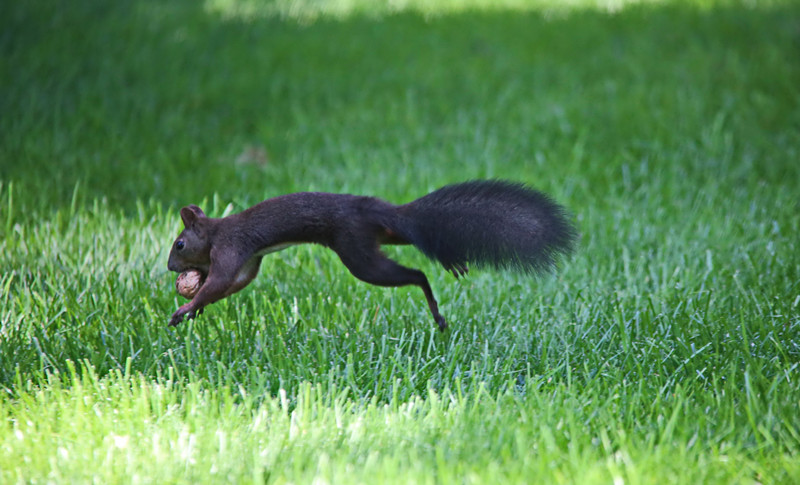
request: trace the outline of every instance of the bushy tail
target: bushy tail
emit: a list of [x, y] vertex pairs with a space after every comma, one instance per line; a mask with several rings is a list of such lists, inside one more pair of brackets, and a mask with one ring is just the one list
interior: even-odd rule
[[468, 264], [516, 269], [529, 272], [539, 272], [551, 269], [560, 255], [571, 253], [577, 236], [576, 230], [567, 217], [565, 209], [547, 196], [521, 184], [503, 181], [471, 181], [444, 187], [410, 203], [398, 207], [399, 216], [395, 230], [430, 258], [438, 261], [457, 275], [464, 272]]

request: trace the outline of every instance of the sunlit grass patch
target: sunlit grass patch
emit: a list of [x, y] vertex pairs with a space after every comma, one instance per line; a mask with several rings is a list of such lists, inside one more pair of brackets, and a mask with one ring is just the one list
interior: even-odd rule
[[246, 20], [273, 18], [289, 19], [307, 23], [326, 18], [331, 19], [342, 19], [355, 15], [380, 16], [402, 13], [413, 13], [431, 17], [469, 12], [486, 12], [507, 11], [525, 13], [538, 12], [550, 17], [559, 16], [578, 11], [590, 11], [604, 13], [617, 13], [627, 8], [641, 6], [677, 5], [705, 8], [737, 4], [754, 8], [782, 4], [782, 0], [775, 0], [766, 2], [718, 0], [692, 1], [674, 0], [466, 0], [385, 0], [381, 1], [359, 0], [205, 0], [204, 5], [205, 10], [225, 18], [235, 18]]

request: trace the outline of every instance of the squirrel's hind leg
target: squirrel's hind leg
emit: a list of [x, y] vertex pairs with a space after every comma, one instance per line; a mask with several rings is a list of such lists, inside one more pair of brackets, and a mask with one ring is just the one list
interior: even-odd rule
[[397, 287], [411, 285], [419, 286], [424, 292], [430, 311], [440, 330], [444, 331], [447, 327], [446, 319], [439, 313], [438, 306], [427, 278], [423, 272], [415, 269], [405, 267], [393, 261], [385, 256], [376, 245], [367, 247], [363, 244], [344, 244], [332, 247], [353, 276], [373, 285], [388, 287]]

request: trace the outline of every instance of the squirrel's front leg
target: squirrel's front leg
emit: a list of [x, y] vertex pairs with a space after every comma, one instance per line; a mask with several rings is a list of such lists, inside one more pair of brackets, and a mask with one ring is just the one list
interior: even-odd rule
[[191, 301], [181, 306], [171, 317], [169, 326], [176, 326], [186, 317], [192, 319], [203, 311], [204, 307], [225, 297], [240, 289], [244, 286], [238, 278], [240, 271], [244, 265], [234, 253], [213, 254], [216, 251], [212, 250], [212, 262], [209, 268], [208, 276], [198, 292]]
[[174, 326], [178, 325], [185, 317], [192, 319], [203, 311], [204, 307], [225, 297], [228, 289], [233, 282], [233, 278], [228, 278], [209, 271], [209, 275], [201, 288], [191, 301], [183, 305], [172, 315], [169, 325]]

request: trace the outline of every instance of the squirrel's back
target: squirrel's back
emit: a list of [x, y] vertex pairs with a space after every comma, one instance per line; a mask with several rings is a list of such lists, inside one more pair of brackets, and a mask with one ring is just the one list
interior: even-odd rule
[[565, 209], [546, 195], [519, 183], [494, 180], [490, 181], [473, 181], [446, 186], [414, 201], [398, 207], [399, 218], [394, 229], [429, 257], [440, 262], [449, 270], [465, 268], [467, 263], [534, 272], [544, 271], [553, 267], [559, 255], [571, 253], [578, 234], [569, 220]]

